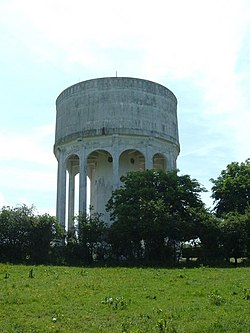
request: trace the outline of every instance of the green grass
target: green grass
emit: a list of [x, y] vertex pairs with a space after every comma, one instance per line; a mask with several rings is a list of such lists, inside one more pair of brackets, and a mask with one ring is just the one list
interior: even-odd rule
[[[0, 264], [0, 332], [26, 333], [33, 332], [77, 332], [118, 332], [133, 333], [149, 332], [194, 333], [198, 332], [211, 333], [221, 332], [234, 333], [240, 332], [245, 333], [250, 332], [250, 268], [204, 268], [182, 269], [124, 268], [87, 268], [40, 266], [36, 267]], [[31, 273], [33, 267], [33, 278]]]

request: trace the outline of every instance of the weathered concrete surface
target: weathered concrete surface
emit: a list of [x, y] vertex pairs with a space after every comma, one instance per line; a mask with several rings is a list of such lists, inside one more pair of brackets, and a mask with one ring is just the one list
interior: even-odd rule
[[74, 177], [78, 172], [80, 176], [79, 193], [79, 209], [82, 213], [86, 208], [86, 177], [90, 177], [91, 185], [91, 204], [97, 212], [104, 213], [104, 217], [108, 222], [109, 218], [105, 210], [105, 205], [111, 194], [112, 190], [119, 186], [119, 177], [126, 172], [153, 168], [168, 170], [176, 168], [176, 160], [179, 153], [179, 146], [177, 112], [177, 100], [173, 93], [163, 86], [153, 82], [141, 79], [118, 77], [107, 78], [95, 79], [81, 82], [66, 89], [58, 97], [56, 103], [57, 112], [56, 121], [56, 130], [54, 152], [58, 161], [57, 208], [57, 216], [63, 225], [65, 224], [67, 171], [69, 175], [68, 218], [70, 225], [74, 212]]

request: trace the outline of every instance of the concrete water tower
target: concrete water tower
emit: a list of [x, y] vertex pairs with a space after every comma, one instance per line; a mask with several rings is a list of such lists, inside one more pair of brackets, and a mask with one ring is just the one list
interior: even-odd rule
[[[153, 169], [171, 170], [176, 168], [176, 160], [179, 153], [179, 147], [177, 113], [177, 101], [175, 95], [167, 88], [159, 84], [147, 80], [123, 77], [107, 77], [80, 82], [64, 90], [56, 100], [56, 128], [54, 152], [58, 162], [57, 197], [57, 218], [63, 226], [68, 225], [69, 230], [73, 225], [73, 215], [86, 212], [87, 192], [87, 176], [90, 182], [90, 204], [96, 212], [102, 213], [105, 220], [109, 222], [109, 216], [104, 208], [113, 190], [120, 186], [120, 177], [130, 171]], [[78, 211], [75, 211], [75, 205], [76, 192], [79, 200]], [[76, 190], [76, 177], [79, 173], [79, 188]]]

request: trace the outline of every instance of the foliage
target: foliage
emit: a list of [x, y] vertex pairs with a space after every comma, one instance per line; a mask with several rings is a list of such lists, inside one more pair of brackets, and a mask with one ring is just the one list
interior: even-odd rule
[[231, 212], [223, 216], [223, 218], [220, 226], [221, 230], [221, 235], [224, 253], [224, 257], [228, 258], [233, 257], [235, 260], [236, 265], [238, 258], [247, 256], [247, 252], [249, 240], [249, 227], [250, 221], [249, 216], [235, 212]]
[[223, 214], [231, 212], [236, 211], [241, 214], [244, 214], [245, 210], [249, 207], [250, 203], [250, 159], [245, 160], [247, 161], [241, 163], [233, 162], [227, 166], [226, 170], [223, 170], [220, 175], [217, 179], [211, 179], [213, 184], [212, 191], [212, 197], [215, 203], [215, 211], [218, 216], [222, 216]]
[[203, 214], [203, 216], [200, 220], [201, 222], [199, 223], [197, 232], [200, 242], [200, 248], [201, 250], [199, 259], [203, 262], [207, 262], [216, 261], [217, 259], [222, 257], [221, 242], [221, 220], [212, 214]]
[[30, 261], [36, 263], [41, 263], [49, 261], [49, 255], [52, 250], [56, 240], [62, 238], [62, 231], [55, 219], [47, 214], [41, 215], [35, 215], [35, 211], [34, 207], [28, 207], [25, 205], [21, 206], [18, 206], [14, 208], [8, 207], [3, 207], [0, 212], [0, 252], [1, 260], [10, 261]]
[[102, 216], [92, 210], [89, 215], [75, 216], [76, 229], [64, 232], [54, 217], [47, 214], [37, 215], [33, 206], [2, 207], [0, 211], [0, 261], [5, 262], [76, 264], [89, 264], [96, 260], [107, 263], [106, 259], [112, 261], [117, 258], [119, 262], [125, 261], [129, 264], [140, 265], [155, 265], [178, 264], [181, 256], [189, 260], [195, 257], [200, 263], [209, 264], [216, 261], [230, 260], [233, 256], [236, 264], [241, 257], [250, 260], [250, 214], [249, 199], [250, 177], [250, 158], [243, 163], [231, 162], [216, 180], [212, 179], [213, 185], [213, 197], [216, 203], [215, 209], [216, 215], [206, 210], [200, 196], [205, 189], [194, 179], [187, 175], [179, 176], [177, 171], [168, 172], [149, 170], [142, 172], [131, 172], [121, 178], [123, 183], [122, 187], [114, 191], [107, 205], [113, 224], [107, 226], [102, 220]]
[[244, 215], [245, 223], [245, 227], [247, 235], [247, 255], [250, 260], [250, 208], [248, 208], [245, 213]]
[[208, 296], [210, 303], [217, 306], [222, 305], [225, 301], [218, 291], [219, 290], [217, 290], [210, 292]]
[[114, 191], [111, 198], [108, 203], [107, 208], [114, 223], [112, 224], [110, 234], [110, 241], [113, 247], [113, 251], [119, 256], [122, 255], [129, 258], [138, 258], [145, 257], [149, 259], [162, 259], [175, 255], [175, 247], [179, 242], [197, 238], [196, 225], [200, 223], [200, 217], [205, 213], [205, 209], [200, 197], [200, 193], [205, 190], [196, 180], [192, 179], [187, 175], [179, 176], [176, 171], [166, 173], [162, 171], [147, 170], [143, 172], [131, 172], [121, 178], [123, 185], [121, 188]]
[[30, 244], [31, 226], [31, 222], [34, 217], [33, 207], [29, 208], [26, 205], [18, 207], [13, 208], [7, 207], [2, 207], [0, 215], [0, 237], [1, 257], [3, 258], [17, 260], [22, 260], [26, 257], [29, 252]]
[[[250, 268], [215, 269], [202, 267], [193, 269], [111, 268], [91, 268], [44, 266], [32, 266], [8, 265], [0, 264], [0, 332], [32, 333], [55, 332], [65, 333], [78, 332], [85, 332], [92, 333], [99, 332], [156, 333], [163, 332], [192, 333], [209, 332], [220, 333], [224, 332], [231, 333], [249, 332], [250, 323], [249, 310], [249, 292], [250, 288], [249, 279]], [[28, 277], [33, 269], [33, 278]]]
[[106, 304], [110, 306], [113, 310], [124, 310], [131, 302], [131, 300], [125, 300], [123, 296], [119, 296], [117, 297], [105, 297], [103, 301], [102, 300], [102, 304]]
[[77, 227], [76, 234], [74, 235], [78, 250], [78, 256], [86, 262], [89, 263], [93, 261], [94, 257], [98, 259], [99, 258], [104, 256], [106, 236], [107, 230], [107, 226], [105, 222], [101, 219], [101, 214], [94, 212], [91, 209], [90, 214], [80, 215], [75, 218]]
[[52, 260], [57, 259], [52, 257], [56, 254], [57, 248], [59, 244], [63, 238], [63, 231], [60, 225], [56, 221], [55, 217], [49, 215], [45, 213], [46, 214], [36, 216], [32, 219], [31, 224], [32, 231], [30, 237], [30, 254], [31, 262], [38, 263], [47, 263]]

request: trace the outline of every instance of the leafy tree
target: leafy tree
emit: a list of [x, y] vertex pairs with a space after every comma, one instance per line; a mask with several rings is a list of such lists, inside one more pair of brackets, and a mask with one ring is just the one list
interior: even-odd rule
[[129, 258], [136, 258], [145, 257], [149, 259], [158, 259], [162, 260], [167, 257], [172, 256], [176, 243], [198, 237], [197, 236], [195, 225], [200, 222], [200, 212], [205, 210], [204, 205], [200, 198], [200, 193], [205, 190], [196, 180], [192, 179], [187, 175], [179, 176], [176, 171], [166, 173], [162, 171], [149, 170], [142, 172], [131, 172], [121, 178], [124, 186], [114, 191], [107, 205], [107, 209], [110, 213], [111, 220], [114, 222], [111, 226], [111, 241], [113, 248], [117, 255], [124, 255]]
[[218, 258], [222, 258], [222, 252], [221, 247], [222, 249], [221, 238], [221, 227], [220, 229], [221, 220], [212, 214], [207, 212], [200, 217], [200, 222], [197, 226], [197, 232], [200, 243], [200, 259], [203, 261], [214, 261], [218, 259]]
[[35, 215], [35, 210], [33, 206], [30, 208], [24, 205], [13, 208], [9, 207], [3, 207], [0, 212], [0, 260], [17, 261], [31, 261], [37, 263], [43, 263], [48, 261], [52, 249], [55, 244], [55, 240], [62, 237], [62, 231], [59, 225], [54, 218], [46, 214], [39, 216]]
[[245, 213], [244, 216], [245, 221], [245, 225], [247, 236], [247, 254], [249, 261], [250, 259], [250, 208], [248, 208]]
[[247, 161], [241, 163], [233, 162], [227, 166], [226, 170], [223, 170], [220, 175], [217, 179], [210, 179], [213, 184], [212, 191], [212, 197], [215, 203], [215, 211], [218, 216], [234, 211], [244, 214], [245, 210], [250, 204], [250, 159], [245, 160]]
[[56, 249], [63, 238], [63, 230], [61, 226], [57, 223], [56, 218], [47, 214], [35, 216], [31, 221], [30, 243], [29, 254], [31, 261], [37, 263], [45, 263], [50, 261], [55, 254]]
[[1, 209], [0, 216], [0, 244], [1, 256], [2, 260], [7, 260], [16, 261], [25, 260], [26, 256], [29, 251], [30, 243], [31, 225], [31, 221], [34, 217], [34, 207], [29, 208], [25, 205], [12, 208], [5, 206]]
[[79, 246], [79, 256], [83, 259], [89, 262], [92, 262], [94, 258], [94, 255], [98, 256], [102, 256], [102, 251], [105, 245], [107, 229], [107, 225], [101, 218], [101, 214], [91, 211], [89, 215], [80, 215], [76, 217], [77, 225], [78, 225], [77, 230], [77, 242]]
[[249, 239], [249, 217], [247, 220], [247, 215], [243, 214], [240, 214], [236, 212], [231, 212], [223, 216], [223, 218], [220, 226], [221, 230], [221, 235], [223, 247], [224, 257], [229, 260], [233, 256], [236, 265], [238, 258], [243, 257], [247, 255], [247, 251]]

